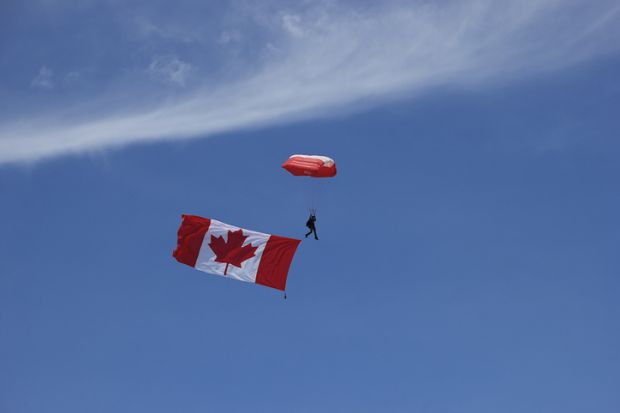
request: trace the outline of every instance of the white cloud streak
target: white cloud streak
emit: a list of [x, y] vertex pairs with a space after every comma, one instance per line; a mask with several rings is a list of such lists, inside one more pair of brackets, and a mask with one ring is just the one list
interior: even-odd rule
[[[471, 0], [459, 2], [443, 2], [440, 7], [429, 3], [395, 3], [363, 11], [334, 6], [301, 11], [283, 11], [279, 16], [260, 16], [271, 25], [268, 29], [277, 34], [278, 53], [268, 53], [260, 68], [242, 78], [199, 87], [192, 94], [174, 102], [140, 110], [140, 101], [128, 102], [129, 114], [82, 115], [79, 121], [49, 121], [50, 115], [17, 123], [0, 125], [0, 163], [30, 161], [70, 153], [76, 153], [148, 141], [203, 137], [218, 133], [322, 116], [418, 94], [437, 86], [474, 87], [544, 72], [550, 72], [614, 51], [618, 44], [620, 29], [616, 23], [620, 9], [613, 2], [593, 0], [502, 1]], [[167, 72], [171, 81], [183, 84], [183, 75], [174, 80], [178, 70], [173, 68]]]

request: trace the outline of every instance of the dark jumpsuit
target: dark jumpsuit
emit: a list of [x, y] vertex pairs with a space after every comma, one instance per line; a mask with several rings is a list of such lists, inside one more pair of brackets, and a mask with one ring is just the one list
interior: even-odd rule
[[311, 214], [307, 222], [306, 221], [306, 225], [310, 230], [309, 232], [305, 234], [306, 239], [310, 234], [314, 233], [314, 236], [316, 240], [318, 240], [318, 236], [317, 236], [315, 224], [316, 220], [315, 214]]

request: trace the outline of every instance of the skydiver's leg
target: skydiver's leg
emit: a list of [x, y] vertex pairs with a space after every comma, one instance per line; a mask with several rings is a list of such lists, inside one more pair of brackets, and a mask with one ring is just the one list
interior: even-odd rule
[[308, 235], [310, 235], [312, 233], [312, 229], [307, 233], [306, 232], [305, 236], [307, 239]]
[[314, 236], [317, 241], [318, 239], [318, 237], [316, 232], [316, 228], [313, 228]]

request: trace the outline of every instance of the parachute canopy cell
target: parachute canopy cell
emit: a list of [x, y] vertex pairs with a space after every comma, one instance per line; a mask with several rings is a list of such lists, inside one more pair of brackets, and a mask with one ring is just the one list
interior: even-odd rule
[[329, 157], [316, 155], [305, 155], [297, 154], [289, 157], [289, 159], [281, 166], [293, 175], [298, 176], [306, 176], [320, 178], [334, 177], [337, 174], [335, 161]]

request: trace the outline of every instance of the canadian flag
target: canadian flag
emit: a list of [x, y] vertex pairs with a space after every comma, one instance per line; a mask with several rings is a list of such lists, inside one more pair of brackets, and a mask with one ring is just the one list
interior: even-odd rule
[[182, 222], [178, 232], [177, 246], [173, 253], [177, 261], [188, 265], [198, 270], [247, 282], [259, 284], [281, 290], [285, 290], [288, 271], [300, 240], [288, 238], [252, 231], [229, 225], [219, 221], [192, 215], [182, 215]]

